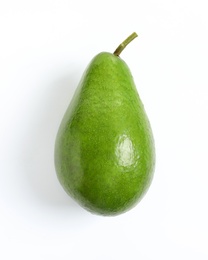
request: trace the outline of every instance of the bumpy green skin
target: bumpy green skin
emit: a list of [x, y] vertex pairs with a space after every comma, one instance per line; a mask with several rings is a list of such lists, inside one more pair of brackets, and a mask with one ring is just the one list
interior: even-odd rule
[[65, 114], [59, 129], [56, 141], [55, 150], [55, 163], [58, 179], [68, 194], [73, 197], [76, 201], [86, 209], [96, 214], [107, 215], [117, 215], [125, 212], [137, 204], [147, 190], [151, 182], [155, 163], [154, 143], [151, 128], [143, 106], [136, 89], [132, 76], [128, 67], [124, 61], [118, 57], [109, 53], [104, 52], [97, 55], [91, 62], [84, 74], [72, 100]]

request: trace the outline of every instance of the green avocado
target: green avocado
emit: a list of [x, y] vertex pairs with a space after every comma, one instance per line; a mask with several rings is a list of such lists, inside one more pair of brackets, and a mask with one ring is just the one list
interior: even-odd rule
[[146, 192], [150, 185], [153, 175], [155, 163], [155, 153], [154, 142], [151, 127], [138, 93], [130, 71], [127, 65], [117, 54], [132, 40], [132, 36], [138, 36], [134, 33], [125, 45], [120, 45], [117, 52], [112, 53], [104, 52], [100, 53], [94, 57], [85, 71], [71, 102], [63, 118], [57, 136], [55, 146], [55, 166], [58, 178], [65, 191], [83, 207], [92, 213], [101, 215], [110, 216], [118, 215], [127, 211], [133, 207], [139, 202]]

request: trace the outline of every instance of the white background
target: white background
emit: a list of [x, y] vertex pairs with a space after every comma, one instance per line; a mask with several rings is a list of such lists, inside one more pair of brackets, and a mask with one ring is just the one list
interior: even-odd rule
[[[208, 259], [208, 29], [208, 5], [206, 0], [164, 0], [126, 1], [106, 0], [101, 2], [93, 0], [33, 0], [0, 0], [0, 188], [0, 259], [5, 260], [67, 259], [78, 260], [124, 260], [129, 259], [156, 260]], [[125, 50], [121, 56], [128, 64], [132, 72], [140, 95], [152, 125], [156, 144], [157, 162], [154, 180], [144, 199], [132, 211], [116, 217], [103, 217], [90, 214], [76, 204], [63, 190], [56, 177], [53, 160], [54, 141], [60, 122], [83, 72], [85, 68], [94, 55], [102, 51], [112, 52], [134, 30], [140, 35]]]

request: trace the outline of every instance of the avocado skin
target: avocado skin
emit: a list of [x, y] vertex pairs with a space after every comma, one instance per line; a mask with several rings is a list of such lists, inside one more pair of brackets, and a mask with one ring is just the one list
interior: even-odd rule
[[83, 207], [87, 210], [93, 213], [108, 216], [114, 216], [126, 212], [137, 204], [147, 191], [151, 183], [155, 166], [155, 152], [154, 141], [150, 124], [139, 96], [130, 71], [127, 65], [121, 58], [107, 52], [103, 52], [94, 57], [84, 73], [70, 104], [63, 118], [56, 138], [55, 149], [55, 166], [58, 178], [65, 191]]

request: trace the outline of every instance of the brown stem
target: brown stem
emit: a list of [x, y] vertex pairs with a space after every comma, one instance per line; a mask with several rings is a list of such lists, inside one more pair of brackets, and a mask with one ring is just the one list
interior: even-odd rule
[[117, 56], [121, 55], [120, 54], [129, 43], [138, 36], [136, 32], [133, 33], [126, 39], [120, 44], [114, 52], [113, 54]]

